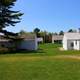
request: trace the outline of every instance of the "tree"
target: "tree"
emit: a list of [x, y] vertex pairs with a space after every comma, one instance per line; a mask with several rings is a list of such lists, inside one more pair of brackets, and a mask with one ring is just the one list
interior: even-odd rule
[[53, 33], [45, 31], [40, 31], [39, 33], [40, 37], [44, 38], [43, 39], [43, 42], [46, 43], [51, 43], [52, 41], [52, 37]]
[[34, 32], [38, 38], [40, 30], [39, 28], [35, 28], [34, 31]]
[[57, 35], [59, 34], [55, 32], [54, 34], [53, 32], [53, 35]]
[[73, 29], [69, 29], [68, 32], [74, 32]]
[[20, 17], [24, 14], [19, 12], [20, 11], [14, 11], [10, 9], [16, 4], [14, 3], [18, 0], [0, 0], [0, 30], [4, 30], [2, 29], [8, 26], [15, 26], [15, 24], [20, 22], [21, 18]]
[[64, 35], [64, 33], [65, 32], [61, 31], [60, 30], [59, 35]]
[[23, 30], [22, 29], [19, 33], [19, 35], [23, 35], [28, 33], [27, 32]]

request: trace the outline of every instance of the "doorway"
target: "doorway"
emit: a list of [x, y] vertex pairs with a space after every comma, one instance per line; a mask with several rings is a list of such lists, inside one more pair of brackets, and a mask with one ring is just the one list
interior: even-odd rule
[[74, 50], [74, 43], [72, 41], [70, 44], [71, 50]]

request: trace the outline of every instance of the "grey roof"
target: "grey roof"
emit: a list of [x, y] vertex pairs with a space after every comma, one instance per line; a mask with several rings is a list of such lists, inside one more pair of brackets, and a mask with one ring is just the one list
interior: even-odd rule
[[52, 40], [63, 40], [63, 35], [53, 35], [52, 38]]
[[76, 32], [74, 33], [65, 33], [64, 36], [65, 37], [68, 39], [75, 39], [79, 40], [80, 38], [80, 33]]
[[36, 36], [37, 35], [30, 33], [26, 33], [28, 34], [25, 34], [18, 37], [28, 40], [34, 40]]
[[4, 41], [15, 40], [24, 40], [22, 39], [29, 40], [34, 40], [36, 37], [36, 35], [31, 33], [22, 35], [15, 36], [11, 36], [9, 35], [8, 37], [4, 35], [0, 35], [0, 41]]

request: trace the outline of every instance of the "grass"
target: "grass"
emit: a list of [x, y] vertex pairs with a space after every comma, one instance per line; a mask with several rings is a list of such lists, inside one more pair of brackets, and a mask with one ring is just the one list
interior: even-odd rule
[[49, 56], [50, 54], [50, 56], [53, 55], [67, 55], [65, 54], [69, 55], [73, 54], [72, 55], [76, 54], [74, 55], [79, 55], [80, 53], [80, 51], [73, 50], [65, 51], [60, 51], [59, 48], [63, 46], [59, 44], [43, 44], [45, 45], [40, 45], [40, 47], [44, 50], [45, 54]]
[[5, 54], [5, 56], [17, 56], [17, 55], [20, 56], [49, 56], [62, 55], [67, 55], [65, 54], [70, 55], [80, 55], [80, 51], [73, 50], [65, 51], [60, 51], [59, 48], [63, 46], [59, 44], [53, 44], [47, 43], [49, 44], [45, 44], [39, 45], [39, 49], [36, 51], [24, 51], [14, 52], [10, 52], [9, 54], [9, 51], [6, 55], [6, 53], [2, 53], [3, 56], [4, 56], [3, 54]]
[[63, 58], [55, 58], [55, 56], [67, 55], [69, 56], [71, 55], [80, 56], [80, 51], [60, 51], [59, 48], [60, 47], [62, 46], [58, 44], [56, 45], [57, 44], [52, 45], [54, 44], [41, 44], [43, 45], [39, 45], [39, 49], [38, 51], [24, 52], [26, 51], [21, 52], [17, 52], [13, 53], [14, 52], [7, 54], [1, 54], [0, 57], [0, 80], [80, 80], [80, 59], [65, 58], [61, 57]]

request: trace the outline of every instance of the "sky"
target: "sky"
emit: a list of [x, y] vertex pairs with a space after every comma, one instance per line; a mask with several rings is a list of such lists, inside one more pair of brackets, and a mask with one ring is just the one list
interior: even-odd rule
[[10, 26], [12, 27], [10, 27], [5, 28], [9, 31], [16, 32], [18, 32], [22, 30], [29, 32], [33, 31], [36, 27], [43, 31], [53, 32], [57, 32], [62, 31], [60, 30], [66, 31], [70, 29], [75, 29], [80, 28], [80, 0], [17, 0], [17, 1], [13, 9], [16, 10], [21, 10], [19, 11], [25, 14], [21, 17], [22, 19], [20, 23], [16, 24], [16, 26], [14, 27]]

